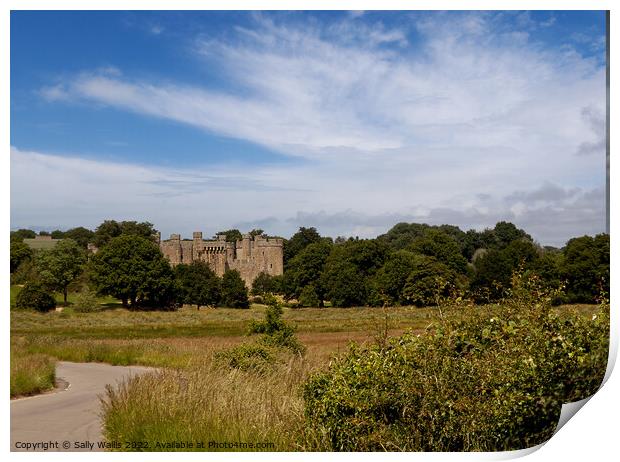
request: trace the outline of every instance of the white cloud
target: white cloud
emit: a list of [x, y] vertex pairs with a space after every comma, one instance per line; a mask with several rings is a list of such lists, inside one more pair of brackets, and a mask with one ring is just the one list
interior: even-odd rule
[[[76, 203], [75, 209], [97, 220], [123, 212], [129, 216], [154, 220], [162, 230], [180, 231], [270, 220], [284, 232], [306, 219], [324, 224], [326, 233], [336, 234], [384, 232], [397, 217], [432, 221], [443, 220], [467, 227], [492, 226], [497, 219], [510, 219], [530, 225], [527, 229], [544, 243], [557, 243], [573, 235], [602, 229], [604, 216], [594, 203], [605, 180], [600, 127], [605, 108], [605, 74], [595, 60], [583, 57], [570, 47], [551, 50], [533, 42], [528, 31], [537, 26], [527, 14], [520, 17], [523, 29], [508, 28], [491, 14], [435, 15], [412, 21], [414, 32], [350, 18], [333, 25], [279, 23], [259, 14], [254, 29], [237, 28], [235, 40], [202, 39], [195, 41], [195, 51], [211, 69], [218, 69], [230, 84], [229, 88], [184, 85], [178, 82], [133, 79], [114, 72], [87, 72], [40, 92], [46, 99], [88, 102], [188, 124], [213, 133], [246, 140], [310, 162], [282, 166], [253, 168], [251, 174], [229, 167], [210, 168], [202, 177], [192, 172], [172, 172], [139, 166], [93, 165], [78, 159], [45, 156], [41, 164], [73, 185], [81, 198], [92, 198], [92, 208]], [[35, 154], [13, 150], [12, 174], [27, 176], [29, 169], [46, 176]], [[53, 191], [41, 215], [76, 202], [71, 194], [57, 191], [51, 182], [47, 187]], [[24, 191], [12, 213], [36, 217], [39, 204]], [[529, 195], [542, 187], [581, 192], [568, 201], [561, 194], [546, 201]], [[88, 177], [94, 170], [103, 175], [100, 182], [79, 180], [80, 171]], [[409, 47], [412, 33], [417, 36], [414, 53]], [[552, 216], [559, 229], [543, 225]], [[516, 190], [524, 192], [518, 200], [509, 200]]]
[[42, 227], [60, 223], [65, 227], [82, 226], [94, 227], [107, 218], [152, 221], [163, 235], [181, 232], [185, 237], [195, 230], [203, 230], [207, 235], [232, 226], [247, 229], [259, 227], [272, 234], [289, 236], [300, 226], [316, 226], [322, 234], [370, 237], [383, 233], [401, 221], [456, 224], [464, 229], [488, 227], [501, 220], [510, 220], [523, 227], [542, 243], [560, 245], [572, 236], [601, 232], [604, 222], [604, 202], [602, 188], [566, 188], [550, 183], [524, 190], [507, 190], [502, 194], [467, 194], [462, 186], [468, 181], [455, 171], [448, 175], [441, 171], [427, 173], [419, 182], [408, 183], [409, 169], [382, 176], [382, 168], [374, 172], [368, 165], [353, 167], [348, 178], [340, 177], [336, 165], [330, 164], [243, 169], [229, 166], [212, 166], [185, 170], [98, 161], [26, 151], [11, 148], [11, 227]]

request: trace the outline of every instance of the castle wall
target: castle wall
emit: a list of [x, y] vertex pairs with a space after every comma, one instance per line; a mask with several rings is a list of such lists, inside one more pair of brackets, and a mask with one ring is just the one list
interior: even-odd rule
[[216, 240], [203, 240], [201, 232], [194, 232], [192, 240], [181, 240], [180, 235], [172, 234], [169, 240], [160, 241], [160, 247], [164, 255], [173, 266], [181, 263], [189, 264], [193, 261], [206, 261], [217, 275], [222, 276], [226, 270], [233, 269], [239, 272], [247, 287], [250, 288], [255, 278], [262, 272], [275, 276], [283, 274], [283, 239], [269, 238], [261, 236], [252, 237], [248, 234], [244, 235], [242, 239], [233, 243], [227, 242], [222, 235]]

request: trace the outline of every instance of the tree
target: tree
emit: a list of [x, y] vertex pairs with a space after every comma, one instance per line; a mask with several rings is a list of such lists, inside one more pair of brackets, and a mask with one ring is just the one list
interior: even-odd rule
[[610, 281], [610, 242], [608, 234], [600, 234], [595, 237], [585, 236], [569, 240], [564, 250], [564, 257], [560, 270], [562, 278], [567, 281], [567, 297], [574, 302], [594, 302], [601, 292], [609, 293]]
[[300, 227], [298, 232], [295, 233], [289, 240], [284, 242], [284, 247], [283, 251], [284, 255], [284, 265], [286, 266], [290, 260], [291, 260], [305, 248], [309, 245], [321, 241], [321, 236], [314, 227], [308, 228]]
[[262, 271], [255, 279], [253, 282], [251, 291], [252, 295], [264, 295], [267, 293], [278, 293], [280, 290], [279, 283], [279, 279], [276, 277]]
[[64, 237], [72, 239], [76, 241], [82, 248], [87, 249], [88, 243], [92, 241], [94, 237], [94, 232], [86, 228], [82, 227], [75, 227], [77, 228], [72, 228], [64, 232]]
[[470, 283], [470, 289], [474, 295], [475, 299], [480, 302], [485, 302], [497, 300], [503, 296], [506, 290], [510, 288], [512, 273], [514, 268], [513, 264], [504, 252], [492, 248], [476, 259], [474, 263], [475, 271], [474, 275]]
[[334, 261], [327, 265], [321, 279], [321, 283], [326, 292], [326, 298], [330, 300], [333, 306], [338, 307], [346, 307], [364, 305], [366, 304], [368, 293], [366, 279], [360, 270], [351, 261], [341, 260], [339, 261]]
[[219, 302], [221, 298], [221, 280], [213, 271], [207, 262], [195, 261], [188, 265], [182, 264], [176, 266], [174, 270], [178, 288], [180, 299], [183, 303], [197, 305], [199, 309], [202, 306], [216, 306]]
[[467, 265], [467, 261], [461, 253], [461, 250], [456, 240], [451, 236], [442, 231], [435, 229], [427, 229], [420, 237], [416, 238], [409, 248], [414, 252], [429, 256], [434, 257], [440, 262], [446, 265], [455, 271], [462, 274], [466, 272]]
[[260, 235], [264, 234], [264, 230], [259, 228], [255, 228], [257, 229], [252, 229], [249, 233], [252, 238], [256, 237], [257, 236], [262, 236]]
[[66, 236], [64, 236], [64, 232], [60, 230], [55, 230], [51, 232], [51, 235], [52, 239], [62, 239]]
[[376, 300], [372, 303], [380, 305], [385, 304], [391, 305], [400, 304], [406, 304], [407, 302], [403, 296], [403, 290], [411, 273], [416, 269], [421, 256], [405, 250], [401, 250], [395, 252], [389, 256], [385, 263], [377, 272], [373, 280], [373, 288], [377, 294]]
[[311, 284], [309, 284], [302, 289], [299, 298], [299, 305], [303, 307], [317, 307], [322, 306], [322, 302], [319, 298], [316, 291], [315, 287]]
[[392, 250], [402, 250], [410, 246], [414, 240], [423, 235], [425, 231], [431, 228], [426, 224], [408, 223], [399, 223], [394, 226], [385, 234], [378, 237], [377, 240], [382, 241]]
[[236, 308], [249, 308], [248, 291], [243, 280], [241, 279], [240, 274], [237, 270], [227, 270], [224, 274], [222, 280], [222, 294], [221, 305], [225, 307]]
[[33, 253], [29, 246], [21, 241], [17, 240], [12, 240], [10, 243], [10, 273], [14, 273], [17, 269], [23, 262], [32, 259]]
[[83, 251], [76, 242], [71, 239], [64, 239], [55, 245], [52, 249], [41, 252], [37, 257], [36, 263], [37, 269], [41, 283], [53, 290], [59, 291], [63, 293], [64, 304], [67, 305], [67, 289], [70, 283], [78, 277], [83, 270], [83, 265], [87, 261]]
[[497, 223], [493, 231], [498, 245], [500, 249], [505, 247], [513, 241], [523, 239], [531, 241], [531, 236], [521, 229], [517, 228], [513, 223], [502, 221]]
[[14, 239], [19, 240], [28, 239], [32, 239], [36, 237], [36, 232], [32, 230], [28, 229], [20, 229], [16, 231], [12, 231], [10, 234], [11, 238], [12, 241]]
[[40, 284], [34, 283], [27, 283], [18, 294], [16, 298], [16, 308], [21, 309], [33, 309], [40, 312], [47, 312], [53, 310], [56, 306], [56, 302], [53, 296], [46, 292], [44, 288]]
[[155, 308], [167, 308], [174, 304], [176, 296], [172, 269], [156, 244], [151, 240], [145, 237], [134, 235], [121, 235], [110, 240], [92, 259], [91, 263], [93, 280], [100, 294], [113, 296], [121, 300], [124, 307], [149, 306]]
[[148, 222], [124, 221], [118, 222], [114, 220], [106, 220], [98, 226], [94, 233], [92, 241], [100, 250], [103, 247], [112, 239], [121, 235], [131, 235], [140, 236], [152, 240], [156, 232], [152, 224]]
[[282, 290], [287, 298], [298, 298], [303, 288], [309, 285], [313, 286], [319, 299], [319, 306], [323, 306], [323, 302], [325, 295], [325, 291], [321, 282], [321, 276], [332, 248], [331, 240], [323, 239], [321, 241], [308, 245], [290, 261], [284, 273]]
[[225, 240], [228, 242], [235, 242], [242, 239], [243, 237], [242, 233], [237, 229], [228, 229], [230, 230], [222, 231], [216, 233], [216, 238], [221, 235], [223, 235], [227, 238]]
[[450, 295], [451, 291], [458, 287], [457, 273], [447, 265], [437, 260], [433, 257], [425, 256], [421, 256], [415, 263], [415, 267], [409, 274], [402, 290], [401, 298], [404, 304], [410, 304], [418, 306], [431, 306], [438, 304], [438, 298]]

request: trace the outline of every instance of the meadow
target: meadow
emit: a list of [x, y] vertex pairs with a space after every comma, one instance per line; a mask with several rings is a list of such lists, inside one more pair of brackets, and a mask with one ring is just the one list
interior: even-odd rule
[[[265, 317], [266, 305], [253, 304], [250, 309], [206, 308], [184, 307], [177, 311], [129, 311], [107, 300], [101, 300], [101, 310], [90, 313], [74, 312], [70, 305], [62, 310], [45, 314], [23, 310], [11, 310], [11, 396], [36, 393], [51, 387], [54, 378], [48, 374], [55, 360], [86, 362], [104, 362], [116, 365], [136, 364], [157, 367], [160, 371], [133, 378], [116, 388], [110, 388], [102, 401], [105, 437], [110, 441], [148, 441], [150, 450], [170, 450], [153, 446], [158, 441], [230, 441], [248, 444], [221, 450], [258, 450], [249, 444], [265, 444], [265, 450], [291, 450], [378, 449], [364, 440], [347, 441], [344, 446], [337, 446], [325, 428], [335, 428], [343, 422], [326, 423], [309, 410], [308, 384], [327, 370], [340, 367], [343, 358], [360, 348], [371, 356], [401, 338], [433, 337], [449, 317], [455, 322], [469, 323], [481, 316], [488, 321], [504, 308], [499, 305], [468, 307], [463, 306], [366, 308], [283, 308], [282, 319], [295, 329], [297, 338], [305, 347], [305, 354], [275, 353], [272, 366], [258, 370], [246, 370], [223, 366], [217, 354], [254, 342], [256, 337], [247, 335], [250, 324]], [[601, 307], [594, 305], [566, 305], [550, 309], [550, 315], [564, 323], [589, 322], [596, 317]], [[437, 356], [440, 349], [432, 348], [427, 357]], [[403, 447], [387, 445], [383, 449], [396, 450]], [[386, 436], [386, 444], [398, 437]], [[495, 357], [493, 367], [504, 359]], [[344, 419], [351, 411], [347, 411], [338, 419]], [[480, 367], [489, 369], [489, 362]], [[320, 389], [330, 390], [321, 384]], [[23, 377], [37, 378], [29, 381]]]

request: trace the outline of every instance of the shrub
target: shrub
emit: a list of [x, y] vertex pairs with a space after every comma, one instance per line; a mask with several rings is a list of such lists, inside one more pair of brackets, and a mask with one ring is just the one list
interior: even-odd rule
[[320, 301], [313, 285], [310, 284], [304, 287], [301, 292], [299, 299], [299, 305], [303, 307], [316, 307], [320, 306]]
[[95, 292], [91, 291], [86, 285], [82, 290], [76, 297], [73, 306], [73, 310], [77, 312], [90, 312], [99, 311], [101, 307], [98, 302]]
[[250, 298], [250, 303], [257, 304], [264, 304], [264, 299], [262, 296], [258, 295], [257, 295]]
[[16, 308], [21, 309], [33, 309], [40, 312], [47, 312], [56, 308], [56, 302], [53, 296], [49, 294], [38, 284], [32, 283], [28, 283], [23, 288], [18, 295], [16, 299]]
[[278, 299], [271, 294], [266, 294], [265, 299], [268, 306], [266, 310], [265, 319], [259, 322], [253, 321], [250, 323], [249, 334], [264, 334], [260, 341], [262, 344], [278, 348], [285, 348], [297, 354], [301, 354], [305, 351], [305, 347], [299, 341], [296, 337], [294, 328], [285, 323], [282, 319], [282, 305]]
[[263, 371], [272, 366], [276, 360], [276, 355], [274, 351], [266, 345], [256, 344], [242, 344], [235, 347], [216, 352], [214, 355], [214, 361], [216, 365], [223, 366], [234, 369], [246, 370]]
[[558, 316], [550, 310], [551, 297], [527, 290], [513, 282], [519, 290], [504, 305], [485, 308], [459, 307], [422, 337], [411, 333], [389, 340], [386, 344], [367, 347], [352, 346], [349, 352], [337, 360], [325, 371], [314, 375], [304, 386], [305, 413], [308, 426], [318, 435], [320, 448], [329, 450], [488, 451], [521, 449], [539, 444], [551, 437], [557, 424], [562, 404], [586, 398], [596, 392], [605, 374], [609, 334], [609, 305], [601, 306], [600, 314], [587, 321], [575, 315]]

